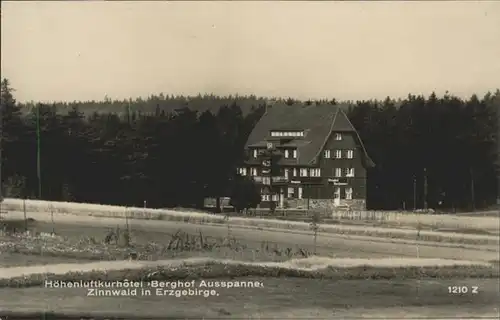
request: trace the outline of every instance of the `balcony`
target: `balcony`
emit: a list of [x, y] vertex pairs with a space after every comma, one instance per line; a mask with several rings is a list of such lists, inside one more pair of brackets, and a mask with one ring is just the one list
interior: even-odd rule
[[348, 183], [348, 179], [345, 177], [336, 177], [334, 178], [329, 178], [328, 181], [329, 184], [338, 185], [347, 185]]
[[256, 176], [254, 176], [252, 177], [254, 181], [258, 183], [262, 183], [267, 179], [264, 179], [268, 177]]
[[273, 183], [285, 183], [289, 181], [289, 179], [287, 177], [283, 176], [277, 176], [273, 177]]
[[[271, 181], [271, 177], [265, 176], [254, 176], [253, 178], [255, 182], [260, 183], [267, 185], [269, 185]], [[287, 177], [283, 176], [276, 176], [272, 177], [272, 182], [277, 184], [284, 183], [288, 183], [289, 181], [289, 179]]]

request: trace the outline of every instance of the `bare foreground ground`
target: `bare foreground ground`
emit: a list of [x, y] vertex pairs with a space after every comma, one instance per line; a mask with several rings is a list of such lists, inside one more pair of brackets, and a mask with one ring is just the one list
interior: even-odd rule
[[[354, 317], [387, 319], [388, 318], [459, 318], [487, 317], [498, 318], [499, 312], [497, 303], [500, 299], [498, 279], [494, 280], [421, 281], [415, 280], [384, 281], [380, 280], [352, 280], [336, 281], [288, 278], [241, 278], [240, 280], [262, 280], [265, 288], [219, 290], [219, 296], [206, 298], [200, 297], [187, 297], [177, 298], [168, 296], [126, 297], [86, 297], [86, 289], [51, 289], [39, 288], [17, 289], [0, 289], [1, 310], [18, 311], [55, 311], [65, 313], [69, 315], [74, 313], [94, 315], [123, 316], [129, 319], [135, 318], [156, 317], [160, 319], [199, 319], [203, 318], [250, 319], [320, 318], [325, 319]], [[447, 286], [478, 287], [478, 294], [453, 295], [448, 293]]]
[[[356, 237], [327, 234], [320, 234], [317, 241], [318, 254], [325, 256], [361, 258], [404, 257], [436, 258], [485, 261], [499, 260], [499, 246], [475, 246], [469, 245], [467, 249], [457, 246], [419, 241], [400, 241], [371, 237]], [[172, 235], [180, 229], [185, 232], [196, 235], [201, 231], [205, 237], [219, 238], [224, 237], [229, 233], [226, 226], [199, 225], [165, 221], [135, 220], [129, 220], [133, 241], [141, 243], [151, 242], [167, 243]], [[124, 221], [110, 218], [103, 218], [75, 217], [80, 218], [71, 223], [67, 220], [59, 219], [65, 223], [60, 223], [56, 219], [56, 224], [37, 222], [36, 226], [37, 232], [51, 232], [54, 227], [56, 234], [66, 237], [77, 239], [83, 236], [92, 237], [99, 241], [103, 240], [107, 232], [118, 225], [125, 227]], [[259, 249], [263, 241], [269, 242], [269, 246], [289, 247], [293, 248], [298, 246], [313, 252], [313, 236], [306, 234], [287, 233], [276, 231], [269, 231], [249, 229], [231, 228], [230, 235], [250, 248]], [[234, 259], [243, 259], [244, 257], [236, 255]], [[46, 218], [50, 220], [50, 215]]]
[[[391, 281], [369, 280], [347, 280], [339, 281], [292, 278], [263, 278], [265, 289], [228, 289], [219, 291], [219, 297], [186, 297], [178, 298], [166, 296], [131, 297], [86, 297], [85, 289], [48, 289], [39, 287], [20, 289], [8, 288], [0, 289], [0, 318], [4, 311], [54, 311], [68, 313], [66, 320], [73, 313], [91, 313], [95, 315], [122, 316], [127, 319], [153, 317], [162, 320], [192, 318], [230, 319], [337, 318], [364, 318], [395, 319], [423, 317], [432, 318], [462, 318], [485, 317], [498, 318], [499, 279], [443, 280], [403, 280]], [[364, 258], [403, 257], [438, 258], [485, 261], [499, 260], [498, 247], [478, 245], [475, 249], [425, 242], [397, 241], [389, 239], [321, 234], [318, 239], [318, 255], [342, 258]], [[35, 221], [34, 226], [38, 232], [51, 232], [53, 228], [57, 234], [75, 241], [84, 237], [92, 237], [101, 242], [111, 228], [125, 227], [124, 220], [104, 218], [70, 217], [63, 220], [60, 215], [55, 215], [56, 224], [50, 223], [50, 214], [46, 214], [44, 221]], [[170, 236], [180, 229], [196, 236], [201, 231], [205, 237], [221, 238], [228, 235], [227, 226], [198, 225], [163, 221], [129, 220], [133, 241], [139, 243], [155, 242], [165, 244], [170, 240]], [[311, 235], [235, 228], [231, 228], [230, 234], [251, 249], [260, 249], [263, 240], [269, 242], [269, 246], [296, 247], [313, 250], [313, 239]], [[62, 263], [81, 263], [85, 260], [35, 255], [9, 254], [0, 255], [0, 266], [26, 266]], [[256, 260], [247, 251], [235, 252], [216, 252], [219, 257], [240, 260]], [[459, 295], [448, 294], [447, 286], [466, 286], [469, 290], [469, 294]], [[185, 254], [214, 255], [206, 252], [185, 252]], [[479, 294], [471, 294], [472, 286], [478, 287]], [[255, 280], [255, 278], [241, 278], [240, 280]]]
[[83, 259], [72, 259], [64, 257], [50, 256], [31, 255], [19, 254], [13, 254], [11, 253], [7, 254], [4, 253], [0, 254], [0, 267], [28, 266], [43, 265], [47, 265], [63, 263], [86, 263], [90, 261]]

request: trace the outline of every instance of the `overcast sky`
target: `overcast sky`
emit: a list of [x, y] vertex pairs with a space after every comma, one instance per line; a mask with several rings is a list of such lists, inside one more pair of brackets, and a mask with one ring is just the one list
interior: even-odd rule
[[2, 2], [1, 39], [1, 75], [11, 80], [17, 100], [100, 100], [106, 95], [112, 98], [144, 97], [154, 93], [179, 94], [213, 93], [218, 94], [251, 94], [282, 97], [355, 99], [403, 97], [410, 93], [450, 92], [462, 96], [481, 94], [500, 87], [500, 1], [448, 2], [420, 1], [404, 2], [125, 2]]

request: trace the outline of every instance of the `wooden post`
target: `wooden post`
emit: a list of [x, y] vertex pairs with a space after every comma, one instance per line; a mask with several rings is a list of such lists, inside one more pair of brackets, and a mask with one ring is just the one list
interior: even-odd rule
[[24, 215], [25, 229], [26, 233], [28, 230], [27, 213], [26, 210], [26, 199], [23, 199], [23, 209]]
[[414, 211], [416, 211], [417, 207], [416, 205], [417, 201], [416, 184], [416, 176], [414, 176], [413, 179], [413, 203]]
[[55, 223], [53, 213], [54, 215], [54, 209], [52, 205], [51, 206], [51, 213], [52, 229], [52, 234], [55, 235]]
[[128, 211], [126, 206], [125, 210], [125, 214], [126, 226], [126, 230], [129, 230], [129, 226]]
[[472, 210], [475, 211], [475, 187], [473, 170], [474, 169], [470, 168], [471, 187], [471, 194]]
[[424, 169], [424, 210], [426, 211], [428, 208], [428, 202], [427, 195], [428, 191], [427, 178], [427, 171], [425, 167]]
[[313, 242], [314, 248], [314, 255], [318, 254], [317, 253], [317, 239], [319, 228], [319, 224], [321, 220], [321, 217], [319, 212], [314, 212], [312, 216], [312, 221], [310, 225], [311, 228], [314, 232], [314, 244]]
[[38, 104], [36, 108], [36, 128], [37, 156], [37, 168], [38, 190], [38, 200], [42, 200], [42, 196], [41, 167], [41, 146], [40, 119], [40, 104]]

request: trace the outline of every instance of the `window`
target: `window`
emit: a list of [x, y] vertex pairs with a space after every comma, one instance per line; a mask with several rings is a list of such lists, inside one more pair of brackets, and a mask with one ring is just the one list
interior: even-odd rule
[[293, 198], [294, 193], [294, 189], [293, 187], [289, 187], [287, 191], [288, 191], [287, 194], [287, 198]]
[[262, 195], [261, 197], [262, 201], [270, 201], [270, 196], [268, 195]]
[[340, 133], [335, 133], [335, 140], [339, 141], [342, 140], [342, 134]]
[[293, 176], [296, 177], [297, 175], [297, 170], [295, 167], [293, 170]]
[[341, 150], [335, 150], [335, 153], [334, 158], [337, 159], [341, 159], [342, 155], [342, 154]]
[[293, 158], [296, 159], [297, 157], [297, 150], [293, 150]]
[[347, 150], [346, 153], [346, 158], [351, 159], [353, 159], [354, 151], [352, 150]]
[[342, 176], [342, 172], [341, 168], [335, 168], [335, 173], [334, 171], [335, 177], [340, 177]]
[[324, 157], [325, 159], [329, 159], [331, 157], [331, 153], [330, 150], [325, 150], [324, 153]]
[[262, 183], [265, 185], [270, 185], [271, 181], [271, 177], [262, 177]]
[[285, 158], [289, 158], [289, 150], [285, 150]]
[[346, 177], [354, 177], [354, 168], [347, 168], [345, 169], [346, 175]]
[[303, 191], [302, 187], [298, 187], [298, 199], [302, 199]]
[[284, 171], [284, 175], [287, 180], [289, 176], [289, 169], [285, 168]]
[[304, 132], [302, 131], [291, 131], [287, 132], [279, 131], [271, 131], [270, 135], [272, 136], [270, 137], [302, 137], [304, 136]]
[[345, 192], [347, 201], [348, 200], [352, 200], [353, 196], [353, 189], [350, 187], [346, 187]]
[[251, 168], [251, 175], [253, 176], [257, 176], [257, 168]]
[[308, 175], [308, 170], [306, 168], [302, 168], [301, 170], [300, 168], [300, 176], [303, 177], [307, 177]]
[[316, 169], [310, 169], [310, 176], [313, 177], [320, 177], [320, 169], [318, 168], [314, 168]]
[[277, 194], [273, 194], [272, 196], [272, 200], [274, 201], [278, 201], [278, 195]]
[[256, 158], [258, 157], [258, 151], [259, 150], [255, 149], [253, 151], [253, 157]]
[[247, 174], [247, 169], [245, 168], [239, 168], [238, 171], [241, 176], [246, 176]]

